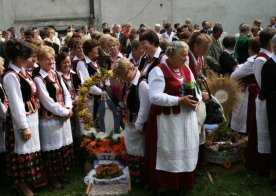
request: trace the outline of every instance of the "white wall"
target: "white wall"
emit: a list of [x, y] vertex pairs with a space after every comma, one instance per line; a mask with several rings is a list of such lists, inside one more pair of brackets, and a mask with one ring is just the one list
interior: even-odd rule
[[[256, 0], [103, 0], [97, 4], [101, 4], [101, 9], [98, 9], [97, 15], [101, 16], [99, 22], [106, 21], [110, 24], [127, 22], [130, 18], [133, 26], [138, 27], [140, 23], [145, 23], [153, 27], [155, 23], [162, 23], [162, 19], [167, 19], [173, 23], [179, 22], [183, 24], [185, 19], [188, 17], [192, 19], [193, 23], [201, 24], [202, 20], [210, 20], [213, 22], [221, 22], [225, 30], [229, 34], [237, 33], [239, 24], [243, 22], [252, 24], [254, 19], [261, 19], [263, 22], [263, 26], [267, 26], [269, 22], [269, 17], [276, 14], [276, 0], [262, 0], [264, 1]], [[143, 9], [143, 7], [148, 4], [147, 8]], [[164, 4], [161, 8], [160, 4]]]
[[[123, 23], [129, 21], [137, 28], [141, 23], [145, 23], [150, 26], [154, 26], [155, 23], [161, 23], [164, 18], [174, 23], [178, 22], [183, 23], [186, 17], [192, 18], [193, 23], [201, 24], [202, 20], [210, 20], [214, 22], [222, 22], [224, 28], [229, 34], [233, 34], [238, 31], [238, 27], [241, 22], [252, 24], [253, 20], [257, 18], [263, 20], [263, 26], [268, 25], [270, 15], [276, 15], [276, 0], [189, 0], [95, 0], [96, 26], [100, 26], [103, 21], [107, 22], [111, 25], [115, 23]], [[48, 24], [54, 24], [59, 27], [64, 27], [70, 24], [75, 24], [80, 25], [88, 22], [89, 12], [89, 0], [0, 0], [0, 29], [5, 29], [11, 26], [16, 26], [18, 28], [23, 25], [30, 26], [44, 26]]]
[[80, 25], [86, 23], [87, 23], [89, 15], [89, 0], [0, 0], [0, 14], [1, 20], [0, 25], [0, 29], [6, 29], [11, 26], [15, 26], [18, 30], [22, 25], [29, 27], [36, 26], [40, 27], [45, 26], [49, 24], [53, 24], [58, 27], [65, 27], [71, 24], [76, 24]]

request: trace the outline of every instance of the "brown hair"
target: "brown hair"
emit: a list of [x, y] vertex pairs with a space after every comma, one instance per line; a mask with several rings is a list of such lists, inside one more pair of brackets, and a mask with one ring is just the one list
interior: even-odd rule
[[211, 44], [212, 40], [211, 40], [210, 36], [204, 33], [197, 32], [193, 32], [193, 33], [189, 40], [188, 39], [188, 44], [190, 48], [193, 48], [195, 44], [200, 45], [203, 43], [206, 43]]
[[45, 45], [45, 46], [40, 47], [37, 52], [37, 57], [38, 61], [42, 60], [43, 59], [49, 54], [53, 56], [53, 57], [55, 56], [55, 52], [53, 48]]
[[113, 69], [113, 75], [118, 78], [127, 74], [129, 70], [130, 70], [135, 67], [134, 66], [127, 58], [124, 57], [119, 59], [116, 62], [116, 64], [114, 68]]

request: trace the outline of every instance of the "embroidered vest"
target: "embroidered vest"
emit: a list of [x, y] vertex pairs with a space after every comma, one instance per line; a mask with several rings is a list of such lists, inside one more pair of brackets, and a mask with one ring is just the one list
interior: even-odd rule
[[196, 81], [197, 81], [197, 80], [200, 76], [200, 74], [204, 74], [204, 59], [201, 57], [200, 56], [196, 62], [196, 60], [193, 55], [191, 51], [190, 50], [188, 54], [189, 60], [189, 67], [193, 74]]
[[[169, 95], [181, 97], [182, 95], [182, 84], [173, 74], [169, 67], [163, 64], [158, 65], [159, 69], [160, 68], [164, 75], [165, 82], [165, 86], [164, 93], [168, 94]], [[154, 114], [158, 115], [162, 114], [162, 113], [166, 115], [170, 115], [171, 113], [175, 114], [179, 114], [181, 110], [179, 105], [175, 106], [160, 106], [154, 105], [152, 106], [153, 108]], [[189, 83], [191, 82], [191, 78], [190, 71], [185, 65], [179, 68], [180, 74], [181, 72], [182, 77], [184, 77], [184, 81], [185, 83]]]
[[[20, 87], [23, 100], [25, 107], [26, 115], [28, 115], [34, 113], [38, 110], [38, 103], [36, 97], [36, 92], [34, 92], [34, 90], [31, 85], [35, 85], [32, 80], [30, 75], [27, 72], [25, 76], [24, 75], [20, 73], [16, 73], [13, 69], [9, 68], [5, 71], [4, 78], [8, 73], [12, 72], [16, 74], [18, 78], [20, 83]], [[30, 83], [32, 82], [33, 84]], [[2, 97], [1, 100], [2, 102]], [[28, 81], [29, 80], [31, 81]]]
[[137, 86], [132, 84], [130, 87], [124, 86], [124, 100], [126, 107], [127, 110], [125, 115], [125, 119], [127, 122], [131, 122], [135, 121], [139, 111], [140, 105], [139, 97], [138, 93]]
[[[151, 60], [153, 61], [152, 63], [149, 67], [146, 73], [143, 73], [143, 74], [145, 77], [147, 81], [148, 77], [148, 76], [150, 72], [154, 67], [158, 65], [165, 54], [162, 50], [159, 56], [159, 58], [155, 58], [155, 57]], [[138, 67], [138, 70], [142, 73], [145, 68], [149, 62], [148, 63], [147, 56], [148, 55], [144, 55], [142, 58]]]
[[[72, 101], [73, 99], [74, 101], [77, 95], [77, 91], [79, 88], [81, 84], [81, 81], [78, 75], [79, 74], [71, 73], [70, 74], [70, 79], [65, 78], [63, 74], [62, 77], [62, 78], [67, 88], [70, 93]], [[72, 86], [70, 86], [68, 82], [70, 81], [72, 82]]]
[[[44, 78], [43, 78], [39, 73], [37, 77], [40, 77], [45, 84], [50, 97], [56, 102], [57, 102], [64, 107], [65, 107], [65, 103], [63, 95], [63, 89], [61, 85], [61, 79], [60, 75], [56, 72], [55, 73], [55, 81], [52, 81], [48, 76]], [[56, 116], [54, 115], [43, 106], [43, 104], [41, 104], [40, 112], [39, 114], [41, 118], [52, 118]]]

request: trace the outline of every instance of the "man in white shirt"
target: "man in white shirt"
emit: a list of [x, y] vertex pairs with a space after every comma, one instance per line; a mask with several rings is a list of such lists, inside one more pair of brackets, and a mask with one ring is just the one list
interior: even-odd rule
[[170, 43], [171, 43], [175, 34], [173, 31], [172, 26], [170, 23], [167, 23], [165, 26], [166, 32], [162, 34], [162, 37], [167, 41]]

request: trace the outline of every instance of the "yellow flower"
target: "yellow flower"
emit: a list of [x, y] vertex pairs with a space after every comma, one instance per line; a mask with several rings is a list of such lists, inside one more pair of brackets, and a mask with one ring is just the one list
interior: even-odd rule
[[86, 130], [90, 130], [91, 128], [92, 127], [88, 124], [84, 124], [84, 129]]
[[79, 110], [78, 114], [81, 118], [82, 117], [85, 115], [86, 111], [86, 109], [84, 109], [80, 111]]
[[107, 73], [111, 78], [113, 75], [113, 71], [112, 70], [108, 70]]
[[84, 86], [83, 85], [80, 89], [81, 92], [86, 93], [88, 92], [88, 88]]
[[93, 81], [93, 80], [90, 76], [86, 81], [86, 83], [91, 85]]
[[84, 99], [84, 97], [83, 96], [79, 94], [78, 97], [78, 102], [82, 102]]

